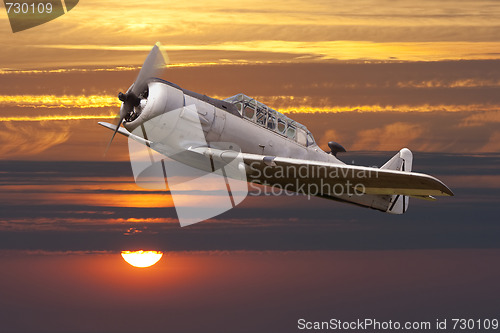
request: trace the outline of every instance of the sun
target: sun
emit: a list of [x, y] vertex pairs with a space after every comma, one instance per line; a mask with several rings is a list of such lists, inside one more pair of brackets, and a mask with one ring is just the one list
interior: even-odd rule
[[158, 262], [162, 257], [163, 253], [159, 251], [146, 251], [140, 250], [138, 251], [122, 251], [121, 254], [122, 258], [129, 264], [135, 267], [143, 268], [152, 266]]

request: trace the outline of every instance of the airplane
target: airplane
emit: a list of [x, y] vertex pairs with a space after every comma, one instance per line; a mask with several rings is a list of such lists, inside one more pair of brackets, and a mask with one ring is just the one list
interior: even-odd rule
[[[175, 84], [156, 77], [159, 71], [166, 66], [164, 54], [157, 43], [147, 57], [135, 81], [125, 93], [119, 93], [118, 97], [121, 102], [118, 125], [102, 122], [98, 123], [113, 131], [108, 149], [117, 132], [144, 147], [178, 162], [182, 170], [184, 165], [211, 173], [235, 162], [224, 177], [243, 180], [251, 184], [259, 184], [310, 196], [316, 196], [369, 208], [392, 214], [402, 214], [407, 211], [410, 197], [427, 200], [435, 200], [435, 196], [454, 196], [453, 192], [442, 182], [433, 176], [412, 172], [413, 155], [409, 149], [403, 148], [379, 168], [346, 164], [337, 158], [338, 154], [347, 151], [339, 144], [332, 141], [328, 143], [330, 151], [326, 152], [319, 147], [312, 134], [305, 126], [264, 104], [241, 93], [222, 100], [213, 98], [182, 88]], [[168, 177], [168, 170], [164, 168], [163, 173]]]

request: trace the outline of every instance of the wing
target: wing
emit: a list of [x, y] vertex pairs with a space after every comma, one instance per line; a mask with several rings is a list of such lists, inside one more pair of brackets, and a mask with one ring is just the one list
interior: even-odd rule
[[[434, 201], [434, 196], [453, 196], [453, 192], [443, 183], [436, 178], [426, 174], [395, 170], [387, 168], [376, 168], [298, 159], [236, 152], [232, 150], [225, 149], [223, 144], [215, 147], [197, 146], [185, 147], [189, 159], [196, 155], [208, 157], [212, 160], [216, 168], [230, 164], [238, 156], [243, 159], [243, 165], [238, 165], [238, 168], [245, 168], [248, 182], [253, 183], [278, 187], [286, 191], [322, 197], [339, 201], [348, 202], [386, 212], [398, 214], [404, 213], [407, 208], [407, 196]], [[125, 135], [162, 153], [161, 146], [130, 133], [124, 129], [120, 129], [119, 133]], [[115, 125], [99, 123], [111, 130], [115, 130]]]
[[[242, 153], [247, 172], [251, 179], [259, 183], [273, 185], [279, 184], [284, 186], [295, 180], [299, 179], [299, 183], [322, 185], [327, 184], [333, 185], [350, 183], [354, 188], [367, 194], [388, 195], [400, 195], [420, 197], [439, 196], [454, 196], [453, 192], [443, 183], [436, 178], [426, 174], [393, 170], [316, 161]], [[226, 163], [234, 158], [236, 153], [232, 151], [206, 147], [186, 147], [187, 150], [208, 156], [221, 163]], [[153, 143], [129, 132], [123, 128], [119, 128], [118, 132], [143, 144], [154, 147]], [[108, 123], [100, 122], [99, 124], [111, 130], [115, 130], [116, 126]]]
[[[352, 188], [367, 194], [386, 195], [400, 195], [420, 197], [439, 196], [453, 196], [453, 192], [443, 183], [436, 178], [425, 174], [358, 166], [280, 157], [267, 156], [243, 153], [243, 159], [246, 165], [249, 177], [259, 183], [284, 186], [298, 180], [298, 184], [315, 184], [322, 187], [328, 184], [331, 188], [337, 184], [352, 184]], [[211, 156], [215, 160], [228, 161], [232, 153], [211, 148], [199, 147], [190, 150]]]
[[[280, 193], [293, 196], [293, 192], [309, 196], [317, 196], [370, 208], [393, 214], [404, 214], [408, 208], [408, 196], [428, 200], [435, 200], [434, 196], [453, 196], [453, 192], [444, 184], [434, 177], [425, 174], [402, 171], [385, 168], [375, 168], [289, 158], [248, 154], [242, 154], [246, 170], [248, 182], [273, 186], [279, 190], [272, 193]], [[192, 149], [201, 154], [209, 155], [213, 160], [222, 163], [229, 161], [235, 153], [204, 147]], [[405, 162], [402, 157], [410, 151], [403, 148], [391, 161]]]

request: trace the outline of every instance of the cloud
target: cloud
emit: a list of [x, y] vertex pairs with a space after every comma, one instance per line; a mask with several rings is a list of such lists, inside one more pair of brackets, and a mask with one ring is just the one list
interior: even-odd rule
[[[129, 63], [138, 64], [143, 59], [142, 52], [159, 40], [163, 42], [179, 54], [179, 62], [202, 63], [230, 61], [287, 61], [300, 62], [305, 60], [332, 59], [436, 60], [441, 59], [490, 59], [499, 57], [498, 16], [499, 3], [493, 2], [479, 5], [472, 1], [461, 1], [459, 6], [452, 2], [420, 2], [416, 4], [409, 0], [399, 1], [388, 6], [386, 2], [379, 0], [357, 4], [347, 0], [337, 1], [334, 6], [328, 1], [296, 0], [292, 1], [252, 2], [223, 0], [215, 2], [196, 0], [165, 5], [164, 1], [152, 0], [147, 7], [136, 1], [99, 1], [89, 0], [56, 21], [24, 32], [21, 39], [13, 36], [6, 21], [0, 28], [0, 42], [3, 46], [0, 61], [4, 67], [31, 68], [58, 66]], [[44, 49], [32, 45], [51, 46], [59, 49]], [[123, 45], [124, 35], [127, 43]]]
[[5, 122], [0, 124], [0, 142], [3, 142], [0, 146], [0, 155], [2, 159], [36, 155], [41, 153], [52, 147], [59, 145], [69, 140], [70, 136], [70, 129], [63, 123], [52, 123], [48, 125], [42, 122], [38, 122], [25, 124]]
[[459, 126], [466, 127], [483, 126], [487, 124], [495, 124], [500, 122], [500, 107], [496, 106], [491, 111], [487, 112], [479, 112], [468, 116], [464, 118], [461, 122]]
[[327, 147], [328, 147], [328, 142], [333, 141], [339, 140], [340, 137], [339, 136], [335, 130], [331, 129], [328, 129], [319, 140], [316, 140], [318, 145], [319, 146], [324, 148], [328, 150], [325, 151], [329, 151]]
[[470, 78], [464, 78], [462, 79], [454, 79], [446, 81], [447, 80], [437, 79], [418, 81], [414, 81], [414, 80], [398, 82], [396, 86], [403, 88], [451, 88], [474, 87], [500, 87], [500, 79], [492, 79]]
[[120, 103], [116, 97], [111, 95], [64, 95], [60, 96], [56, 95], [0, 95], [0, 106], [11, 106], [37, 108], [89, 108], [112, 107], [119, 107]]
[[[323, 60], [388, 60], [411, 61], [427, 61], [473, 59], [498, 59], [500, 52], [500, 42], [467, 42], [463, 41], [445, 42], [382, 42], [378, 43], [366, 40], [354, 41], [339, 40], [307, 41], [293, 41], [269, 39], [260, 40], [223, 42], [192, 44], [169, 44], [167, 50], [172, 51], [192, 51], [199, 52], [210, 51], [233, 52], [243, 52], [248, 53], [259, 52], [285, 54], [294, 55], [300, 57], [307, 56]], [[47, 45], [32, 45], [33, 49], [43, 49], [97, 51], [113, 51], [117, 52], [140, 51], [146, 52], [150, 49], [151, 45], [116, 45], [84, 44], [80, 45], [70, 44], [49, 44]], [[296, 62], [301, 62], [299, 57]]]
[[500, 131], [496, 131], [491, 134], [489, 141], [484, 145], [484, 146], [479, 149], [480, 152], [500, 152]]
[[357, 134], [357, 139], [352, 147], [352, 150], [398, 150], [404, 147], [411, 146], [414, 140], [422, 136], [424, 129], [421, 125], [401, 122], [397, 122], [395, 123], [389, 124], [381, 128], [370, 129], [362, 131]]
[[106, 114], [104, 115], [59, 115], [37, 116], [20, 116], [0, 117], [0, 122], [38, 122], [57, 121], [80, 120], [88, 120], [111, 119], [117, 117], [112, 114]]

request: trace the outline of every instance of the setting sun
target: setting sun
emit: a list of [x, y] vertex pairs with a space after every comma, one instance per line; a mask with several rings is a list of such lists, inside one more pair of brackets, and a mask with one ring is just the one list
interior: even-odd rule
[[138, 251], [122, 251], [121, 254], [122, 258], [129, 264], [135, 267], [143, 268], [152, 266], [158, 262], [162, 257], [163, 253], [159, 251], [146, 251], [140, 250]]

